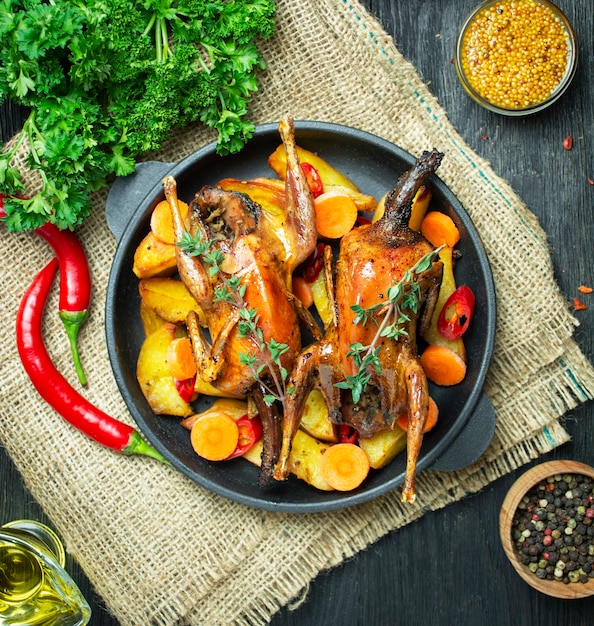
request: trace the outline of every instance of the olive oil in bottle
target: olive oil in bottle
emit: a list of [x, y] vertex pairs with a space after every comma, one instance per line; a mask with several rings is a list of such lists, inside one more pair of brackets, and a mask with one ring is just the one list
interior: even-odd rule
[[[19, 528], [17, 523], [11, 527], [5, 526], [0, 528], [0, 626], [85, 626], [90, 618], [90, 608], [74, 582], [63, 568], [64, 560], [63, 546], [52, 544], [54, 551], [40, 537], [48, 538], [60, 542], [52, 531], [42, 525], [34, 528], [37, 534], [33, 535], [31, 525], [35, 522], [23, 522]], [[40, 534], [48, 532], [52, 534]]]

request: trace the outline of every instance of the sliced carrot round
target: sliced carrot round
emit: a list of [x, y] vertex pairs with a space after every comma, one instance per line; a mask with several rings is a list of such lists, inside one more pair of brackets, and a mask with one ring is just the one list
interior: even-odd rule
[[438, 211], [431, 211], [426, 214], [421, 223], [421, 232], [426, 239], [436, 247], [443, 246], [454, 247], [458, 242], [460, 238], [460, 234], [459, 230], [452, 219], [447, 215]]
[[230, 417], [223, 413], [211, 413], [205, 415], [196, 421], [191, 430], [190, 436], [192, 445], [197, 454], [203, 458], [212, 461], [219, 461], [228, 458], [234, 451], [237, 446], [239, 439], [239, 429], [236, 422]]
[[332, 446], [325, 451], [321, 460], [321, 471], [324, 478], [331, 487], [339, 491], [350, 491], [360, 486], [367, 476], [369, 472], [370, 464], [369, 459], [364, 450], [357, 445], [352, 443], [340, 443]]
[[173, 377], [179, 380], [184, 380], [192, 378], [196, 374], [197, 370], [193, 352], [190, 340], [186, 337], [180, 337], [172, 340], [167, 349], [166, 358], [169, 370]]
[[316, 216], [316, 227], [319, 235], [324, 238], [329, 239], [336, 239], [340, 238], [349, 232], [355, 225], [358, 215], [357, 207], [353, 199], [336, 191], [328, 191], [314, 199], [314, 205]]
[[447, 347], [436, 345], [430, 345], [425, 349], [420, 358], [422, 366], [428, 379], [438, 385], [443, 386], [451, 386], [460, 383], [465, 377], [467, 367], [465, 361], [458, 355]]

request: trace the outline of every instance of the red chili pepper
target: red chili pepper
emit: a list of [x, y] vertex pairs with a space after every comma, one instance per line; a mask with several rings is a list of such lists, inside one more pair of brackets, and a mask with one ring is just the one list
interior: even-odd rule
[[183, 380], [175, 379], [175, 386], [181, 398], [186, 402], [191, 402], [194, 395], [195, 390], [195, 386], [196, 376], [188, 379]]
[[[87, 318], [91, 294], [91, 277], [85, 252], [80, 242], [74, 233], [68, 230], [61, 230], [52, 224], [47, 223], [33, 231], [50, 245], [58, 259], [60, 268], [60, 289], [59, 312], [69, 340], [73, 360], [78, 379], [82, 385], [87, 385], [87, 380], [80, 359], [77, 343], [77, 338], [80, 328]], [[8, 196], [0, 195], [0, 218], [6, 217], [3, 200]]]
[[237, 446], [235, 450], [228, 458], [229, 459], [235, 458], [241, 456], [251, 449], [256, 442], [260, 440], [263, 434], [263, 427], [259, 416], [250, 419], [246, 414], [236, 421], [239, 431], [239, 438]]
[[318, 171], [314, 166], [307, 162], [304, 162], [300, 164], [305, 175], [313, 196], [315, 198], [322, 194], [324, 190], [323, 182]]
[[324, 252], [325, 244], [319, 243], [304, 263], [303, 272], [303, 276], [307, 283], [314, 283], [323, 268], [324, 262]]
[[462, 336], [466, 331], [473, 316], [475, 304], [475, 297], [471, 289], [467, 285], [462, 285], [453, 292], [444, 305], [438, 318], [437, 327], [439, 333], [445, 338], [449, 340], [453, 340]]
[[96, 407], [75, 390], [55, 367], [44, 344], [42, 333], [43, 314], [58, 266], [58, 261], [55, 257], [35, 278], [23, 297], [17, 315], [16, 328], [17, 346], [24, 368], [35, 387], [44, 400], [58, 412], [66, 421], [98, 443], [110, 449], [125, 454], [143, 454], [167, 463], [160, 453], [145, 442], [134, 428], [111, 417]]
[[351, 426], [343, 424], [339, 424], [337, 428], [338, 432], [338, 438], [340, 443], [356, 443], [358, 439], [358, 431]]

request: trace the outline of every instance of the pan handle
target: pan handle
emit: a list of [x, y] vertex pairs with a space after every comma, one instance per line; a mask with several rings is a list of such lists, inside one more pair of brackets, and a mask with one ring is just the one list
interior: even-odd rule
[[148, 194], [155, 186], [156, 182], [160, 181], [172, 168], [174, 164], [155, 161], [139, 162], [134, 172], [129, 176], [117, 178], [110, 189], [106, 203], [106, 223], [118, 242], [120, 240], [127, 225]]
[[444, 453], [431, 465], [431, 469], [442, 471], [453, 471], [465, 468], [475, 462], [486, 450], [494, 435], [496, 418], [494, 407], [486, 394], [482, 393], [480, 398], [466, 424], [456, 438]]

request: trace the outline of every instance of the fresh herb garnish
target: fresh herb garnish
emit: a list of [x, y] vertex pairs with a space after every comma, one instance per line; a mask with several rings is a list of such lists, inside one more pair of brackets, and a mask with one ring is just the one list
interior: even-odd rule
[[374, 369], [377, 374], [381, 374], [381, 363], [379, 357], [379, 352], [381, 348], [380, 339], [386, 337], [396, 340], [408, 334], [405, 326], [411, 319], [407, 312], [414, 314], [418, 312], [421, 299], [420, 285], [415, 281], [415, 277], [428, 270], [439, 252], [440, 248], [425, 255], [411, 268], [405, 271], [402, 279], [389, 287], [387, 294], [387, 302], [383, 302], [368, 308], [357, 305], [350, 306], [355, 314], [354, 323], [364, 325], [371, 322], [377, 324], [377, 330], [370, 344], [364, 345], [358, 342], [350, 345], [347, 356], [352, 358], [357, 369], [355, 375], [347, 375], [344, 381], [334, 384], [338, 388], [350, 390], [354, 403], [358, 403], [362, 395], [366, 390]]
[[[76, 228], [88, 214], [91, 206], [90, 193], [104, 186], [109, 175], [130, 175], [139, 156], [159, 148], [175, 128], [199, 121], [218, 132], [217, 152], [222, 155], [239, 151], [252, 135], [255, 126], [246, 118], [248, 98], [258, 89], [257, 72], [266, 66], [256, 47], [257, 39], [271, 37], [275, 24], [275, 4], [273, 0], [90, 0], [83, 3], [76, 0], [0, 0], [0, 103], [8, 98], [30, 109], [20, 140], [27, 139], [30, 149], [26, 165], [40, 173], [41, 191], [29, 200], [16, 197], [5, 200], [6, 224], [11, 231], [34, 229], [49, 220], [60, 228]], [[0, 191], [17, 197], [24, 189], [20, 173], [12, 161], [19, 145], [0, 155]]]

